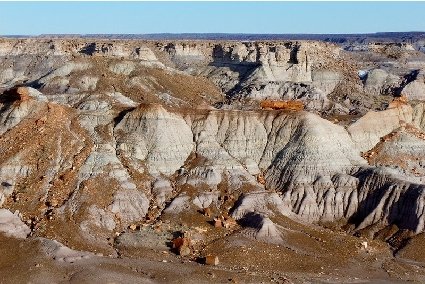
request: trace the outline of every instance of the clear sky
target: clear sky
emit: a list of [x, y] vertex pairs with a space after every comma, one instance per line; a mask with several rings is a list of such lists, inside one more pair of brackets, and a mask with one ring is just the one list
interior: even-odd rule
[[30, 35], [60, 33], [65, 34], [89, 34], [112, 33], [131, 34], [156, 33], [357, 33], [399, 31], [425, 31], [425, 2], [0, 2], [0, 35]]

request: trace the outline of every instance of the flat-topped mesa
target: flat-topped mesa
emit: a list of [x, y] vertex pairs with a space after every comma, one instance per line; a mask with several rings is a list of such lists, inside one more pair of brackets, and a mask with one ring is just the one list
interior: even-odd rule
[[33, 55], [66, 56], [77, 55], [103, 56], [108, 57], [115, 57], [131, 59], [137, 59], [145, 61], [158, 61], [155, 55], [152, 51], [146, 44], [146, 42], [134, 41], [96, 40], [64, 39], [46, 39], [42, 40], [26, 39], [0, 39], [0, 56]]
[[261, 101], [266, 99], [275, 100], [302, 100], [307, 110], [337, 109], [338, 112], [349, 112], [342, 105], [331, 103], [327, 96], [333, 92], [340, 84], [347, 85], [352, 90], [361, 89], [354, 63], [347, 57], [340, 47], [329, 43], [310, 41], [271, 41], [249, 42], [204, 42], [200, 41], [182, 42], [157, 43], [158, 49], [166, 54], [177, 68], [193, 75], [205, 76], [215, 83], [227, 96], [230, 101], [247, 100]]
[[341, 56], [341, 49], [335, 45], [321, 42], [307, 41], [289, 41], [275, 42], [272, 41], [268, 42], [188, 42], [158, 43], [160, 50], [164, 50], [171, 56], [171, 60], [181, 69], [187, 69], [195, 73], [199, 72], [204, 73], [208, 70], [197, 70], [197, 68], [210, 66], [219, 67], [228, 67], [232, 70], [243, 74], [240, 75], [247, 76], [259, 66], [259, 70], [255, 72], [257, 78], [264, 82], [284, 81], [299, 82], [311, 82], [315, 79], [319, 79], [318, 70], [327, 68], [328, 73], [332, 70], [336, 71], [338, 66], [343, 65], [337, 61]]
[[310, 63], [319, 63], [324, 61], [331, 56], [339, 56], [340, 48], [332, 44], [316, 41], [258, 41], [254, 42], [220, 41], [188, 41], [181, 42], [177, 41], [169, 42], [156, 42], [159, 50], [165, 51], [171, 55], [173, 59], [183, 62], [185, 60], [200, 61], [211, 61], [217, 63], [240, 64], [254, 65], [258, 64], [271, 65], [301, 64], [305, 68], [310, 56], [311, 58]]
[[[349, 109], [326, 98], [341, 84], [359, 85], [353, 62], [347, 58], [341, 48], [333, 44], [315, 41], [261, 41], [257, 42], [213, 41], [153, 41], [131, 40], [77, 39], [0, 39], [0, 57], [3, 57], [5, 69], [0, 70], [0, 87], [9, 87], [17, 83], [29, 82], [47, 94], [54, 92], [79, 94], [89, 91], [102, 91], [127, 93], [134, 91], [145, 96], [156, 96], [166, 104], [182, 105], [192, 100], [180, 92], [191, 93], [190, 90], [195, 90], [211, 105], [216, 106], [217, 91], [225, 94], [227, 99], [220, 98], [221, 102], [230, 100], [231, 108], [239, 108], [234, 100], [250, 101], [261, 101], [265, 99], [280, 100], [302, 100], [307, 110], [323, 111], [331, 109], [337, 112], [348, 113]], [[195, 75], [198, 82], [207, 86], [212, 82], [218, 90], [214, 91], [209, 86], [204, 94], [196, 88], [196, 84], [187, 84], [183, 87], [178, 86], [178, 81], [169, 81], [159, 77], [153, 80], [148, 67], [161, 69], [163, 73], [184, 74]], [[105, 77], [115, 78], [106, 82]], [[135, 95], [129, 94], [135, 102]], [[48, 57], [40, 60], [40, 55]], [[23, 63], [13, 65], [18, 61]], [[108, 64], [107, 70], [103, 68]]]

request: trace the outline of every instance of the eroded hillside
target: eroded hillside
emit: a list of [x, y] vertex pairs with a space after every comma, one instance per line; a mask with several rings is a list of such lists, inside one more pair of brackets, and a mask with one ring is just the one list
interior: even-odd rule
[[[347, 51], [333, 44], [311, 41], [268, 41], [261, 42], [97, 40], [79, 39], [0, 39], [0, 228], [4, 244], [19, 245], [42, 263], [43, 279], [78, 281], [87, 277], [99, 282], [106, 277], [99, 265], [117, 265], [117, 270], [105, 269], [113, 277], [128, 277], [133, 281], [180, 282], [193, 273], [193, 283], [234, 280], [243, 282], [369, 281], [425, 280], [425, 260], [421, 256], [425, 227], [425, 107], [425, 55], [405, 45], [369, 45], [367, 50]], [[0, 272], [17, 281], [29, 281], [30, 275], [13, 276], [7, 264]], [[207, 256], [218, 256], [218, 266], [201, 266]], [[19, 254], [15, 260], [25, 267], [37, 265]], [[1, 248], [7, 256], [12, 253], [6, 245]], [[85, 264], [95, 265], [92, 270], [82, 269]]]

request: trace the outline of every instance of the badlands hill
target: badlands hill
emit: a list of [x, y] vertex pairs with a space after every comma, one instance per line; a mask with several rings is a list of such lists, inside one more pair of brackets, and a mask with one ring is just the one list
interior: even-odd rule
[[[408, 43], [351, 43], [349, 48], [319, 41], [118, 40], [78, 38], [69, 39], [31, 38], [0, 40], [0, 282], [102, 282], [106, 281], [145, 282], [253, 282], [301, 283], [306, 282], [388, 282], [425, 280], [425, 250], [425, 53]], [[17, 274], [18, 265], [26, 271]]]

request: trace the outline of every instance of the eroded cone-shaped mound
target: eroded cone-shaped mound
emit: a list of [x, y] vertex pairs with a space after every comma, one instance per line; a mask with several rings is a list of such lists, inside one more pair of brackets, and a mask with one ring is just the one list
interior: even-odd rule
[[241, 221], [243, 225], [247, 227], [243, 230], [242, 234], [251, 238], [268, 243], [278, 244], [283, 242], [282, 236], [282, 232], [278, 228], [269, 218], [262, 216], [258, 214], [253, 214], [251, 213], [244, 216], [244, 217]]
[[163, 173], [168, 175], [173, 173], [182, 166], [193, 149], [192, 131], [181, 116], [166, 111], [162, 106], [154, 104], [155, 105], [142, 105], [126, 115], [120, 123], [115, 128], [115, 134], [117, 141], [117, 147], [128, 157], [145, 163], [150, 174], [156, 174]]

